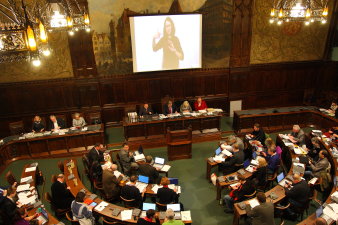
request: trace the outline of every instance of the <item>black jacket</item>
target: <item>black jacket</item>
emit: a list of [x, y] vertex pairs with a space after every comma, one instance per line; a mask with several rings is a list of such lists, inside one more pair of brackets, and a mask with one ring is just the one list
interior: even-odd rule
[[310, 189], [306, 181], [304, 180], [303, 180], [298, 183], [292, 185], [294, 186], [290, 189], [285, 188], [285, 194], [288, 199], [291, 199], [296, 202], [300, 204], [299, 205], [305, 204], [308, 200], [310, 192]]
[[161, 187], [163, 188], [159, 188], [157, 192], [157, 196], [159, 200], [159, 203], [164, 204], [176, 203], [178, 199], [178, 194], [171, 189], [167, 187]]
[[265, 145], [265, 140], [266, 138], [265, 133], [261, 127], [259, 130], [260, 131], [254, 131], [250, 134], [254, 135], [253, 140], [257, 140], [261, 142], [261, 144]]
[[104, 161], [104, 157], [102, 152], [100, 150], [96, 150], [94, 146], [89, 152], [88, 154], [88, 158], [90, 166], [91, 166], [94, 161], [100, 162], [99, 163]]
[[141, 116], [153, 114], [153, 110], [152, 109], [149, 105], [147, 110], [142, 106], [141, 105], [139, 112], [139, 116]]
[[57, 208], [62, 209], [66, 209], [71, 207], [71, 203], [74, 199], [70, 192], [67, 188], [66, 184], [58, 181], [56, 181], [52, 184], [51, 189], [53, 202], [56, 206]]
[[236, 190], [235, 193], [236, 199], [234, 199], [238, 202], [240, 202], [248, 198], [244, 195], [249, 195], [254, 193], [255, 189], [253, 184], [251, 180], [246, 180], [246, 181], [242, 186], [242, 187]]
[[139, 175], [141, 175], [149, 177], [149, 183], [156, 183], [159, 176], [159, 174], [157, 170], [152, 166], [149, 164], [140, 164], [139, 167]]
[[235, 164], [242, 164], [244, 161], [244, 152], [242, 151], [237, 151], [239, 152], [234, 152], [232, 157], [230, 157], [220, 164], [221, 168], [221, 171], [222, 169], [224, 173], [228, 174], [236, 171], [238, 169], [235, 166]]
[[[163, 114], [165, 115], [170, 114], [168, 105], [166, 103], [163, 108]], [[174, 113], [178, 110], [177, 109], [173, 104], [172, 106], [172, 113]]]
[[41, 130], [45, 128], [44, 124], [41, 122], [38, 123], [34, 122], [33, 121], [32, 130], [36, 132], [40, 132]]
[[128, 200], [135, 199], [135, 206], [139, 206], [142, 201], [142, 196], [138, 188], [134, 186], [126, 185], [122, 187], [121, 191], [121, 195], [123, 198]]
[[267, 181], [267, 167], [261, 167], [259, 168], [254, 172], [252, 177], [256, 184], [256, 185], [261, 187], [266, 185]]
[[160, 225], [160, 222], [158, 218], [157, 217], [156, 222], [149, 222], [147, 221], [143, 218], [139, 218], [137, 222], [137, 225]]
[[[66, 126], [64, 120], [60, 118], [56, 118], [58, 126], [62, 129], [66, 128]], [[48, 130], [50, 130], [54, 129], [54, 124], [50, 119], [49, 122]]]
[[12, 224], [12, 221], [15, 214], [15, 210], [17, 209], [16, 203], [13, 202], [13, 201], [6, 197], [2, 196], [0, 196], [0, 217], [1, 217], [0, 221], [1, 221], [5, 224]]

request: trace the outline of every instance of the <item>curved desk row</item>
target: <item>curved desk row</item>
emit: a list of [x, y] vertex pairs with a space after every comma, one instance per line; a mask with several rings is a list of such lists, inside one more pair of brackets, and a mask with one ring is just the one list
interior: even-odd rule
[[0, 171], [3, 171], [7, 165], [14, 161], [22, 159], [40, 158], [59, 157], [73, 155], [79, 155], [85, 151], [96, 143], [104, 143], [104, 127], [103, 123], [98, 125], [92, 125], [88, 126], [86, 131], [69, 129], [65, 134], [53, 134], [43, 133], [32, 136], [17, 135], [4, 138], [0, 144]]
[[326, 129], [338, 125], [338, 119], [323, 113], [319, 111], [318, 107], [310, 106], [293, 106], [295, 107], [290, 107], [270, 108], [266, 109], [244, 110], [234, 112], [233, 125], [234, 131], [237, 133], [247, 133], [252, 131], [252, 128], [255, 123], [259, 123], [263, 127], [264, 131], [268, 133], [276, 131], [287, 130], [292, 130], [292, 125], [297, 124], [301, 126], [301, 127], [314, 126], [322, 129]]
[[[30, 187], [34, 187], [36, 190], [37, 192], [36, 183], [36, 177], [38, 173], [39, 172], [38, 167], [34, 171], [26, 172], [26, 168], [29, 168], [30, 166], [30, 164], [28, 164], [24, 166], [21, 176], [21, 178], [29, 177], [31, 176], [33, 181], [30, 183]], [[55, 225], [59, 223], [59, 221], [46, 210], [46, 211], [48, 215], [48, 222], [45, 224], [51, 225]], [[31, 216], [35, 214], [37, 209], [38, 208], [41, 206], [34, 208], [34, 207], [29, 209], [28, 211], [28, 215]], [[19, 184], [26, 184], [26, 182], [23, 182]]]
[[[74, 166], [72, 166], [68, 167], [67, 164], [72, 160], [65, 160], [64, 163], [64, 174], [66, 179], [66, 183], [70, 188], [71, 193], [75, 197], [78, 192], [82, 190], [84, 190], [88, 198], [92, 193], [84, 186], [79, 177], [79, 175], [77, 169], [76, 160], [72, 159]], [[120, 213], [117, 217], [112, 215], [112, 211], [115, 207], [121, 210], [126, 210], [128, 209], [114, 204], [108, 203], [108, 205], [101, 211], [97, 211], [94, 207], [94, 212], [95, 212], [101, 216], [109, 218], [113, 220], [120, 221], [122, 221], [121, 219], [121, 215]], [[148, 185], [147, 189], [146, 190], [146, 194], [154, 195], [155, 194], [151, 189], [151, 185]], [[131, 224], [136, 224], [137, 222], [137, 218], [136, 220], [132, 218], [131, 220], [123, 221]], [[103, 200], [97, 197], [93, 200], [98, 204], [100, 204]], [[73, 174], [75, 178], [71, 180], [68, 180], [68, 175]], [[182, 221], [187, 224], [191, 224], [193, 222], [191, 221]], [[163, 223], [163, 221], [160, 222]]]

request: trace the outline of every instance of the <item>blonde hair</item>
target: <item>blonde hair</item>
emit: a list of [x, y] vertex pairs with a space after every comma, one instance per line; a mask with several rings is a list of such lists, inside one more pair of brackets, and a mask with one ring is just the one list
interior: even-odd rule
[[191, 106], [190, 105], [188, 101], [184, 101], [183, 104], [184, 108], [185, 107]]
[[169, 185], [170, 184], [170, 180], [166, 177], [162, 177], [160, 184], [163, 185]]
[[268, 138], [265, 140], [265, 144], [267, 147], [268, 149], [271, 145], [275, 144], [272, 138]]
[[35, 116], [34, 118], [34, 122], [39, 121], [41, 121], [41, 117], [39, 116]]
[[260, 157], [258, 159], [258, 166], [259, 168], [264, 167], [268, 166], [267, 165], [267, 163], [265, 159], [266, 158]]

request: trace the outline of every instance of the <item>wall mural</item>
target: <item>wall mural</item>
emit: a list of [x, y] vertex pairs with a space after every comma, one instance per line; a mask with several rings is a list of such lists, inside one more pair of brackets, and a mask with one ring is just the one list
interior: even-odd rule
[[54, 32], [49, 34], [48, 39], [49, 43], [52, 53], [49, 57], [43, 57], [41, 60], [41, 67], [34, 67], [31, 63], [26, 61], [22, 61], [11, 63], [0, 63], [0, 83], [15, 82], [38, 80], [56, 79], [61, 78], [73, 77], [73, 71], [68, 42], [68, 32]]
[[[322, 59], [325, 48], [326, 39], [329, 27], [329, 23], [324, 25], [317, 22], [306, 27], [303, 23], [295, 22], [284, 23], [280, 26], [269, 23], [269, 17], [271, 4], [270, 1], [262, 0], [256, 0], [254, 4], [253, 17], [252, 38], [251, 47], [250, 64], [256, 64], [282, 62], [297, 61], [318, 60]], [[332, 0], [331, 2], [331, 14], [332, 12]]]
[[100, 75], [124, 74], [128, 74], [132, 73], [132, 56], [130, 34], [129, 16], [145, 14], [168, 13], [177, 14], [183, 12], [199, 12], [203, 14], [203, 28], [202, 40], [203, 44], [202, 55], [202, 60], [203, 68], [224, 68], [229, 66], [231, 38], [232, 0], [163, 0], [159, 1], [147, 0], [141, 0], [137, 1], [133, 0], [88, 0], [91, 23], [93, 34], [93, 47], [98, 71]]

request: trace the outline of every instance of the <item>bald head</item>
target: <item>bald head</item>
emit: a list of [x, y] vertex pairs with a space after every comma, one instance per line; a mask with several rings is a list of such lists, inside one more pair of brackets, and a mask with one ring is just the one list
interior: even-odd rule
[[318, 217], [317, 219], [316, 217], [315, 224], [316, 225], [327, 225], [327, 223], [325, 219], [320, 217]]
[[173, 220], [175, 216], [175, 214], [173, 210], [169, 208], [168, 210], [167, 208], [166, 215], [167, 219], [169, 220]]
[[117, 166], [116, 164], [112, 164], [110, 168], [112, 171], [116, 171], [118, 167]]
[[296, 174], [293, 175], [294, 182], [297, 183], [301, 181], [301, 176], [300, 175], [296, 173]]

